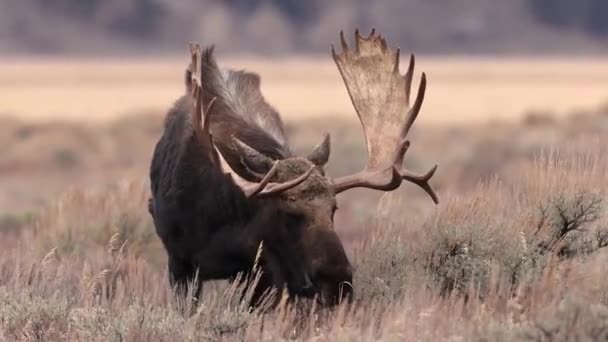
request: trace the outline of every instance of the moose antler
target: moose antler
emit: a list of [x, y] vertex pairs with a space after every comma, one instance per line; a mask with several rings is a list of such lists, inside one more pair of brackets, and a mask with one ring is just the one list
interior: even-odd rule
[[192, 70], [191, 77], [193, 105], [192, 116], [195, 136], [203, 148], [208, 154], [208, 158], [214, 166], [226, 174], [231, 176], [236, 185], [240, 187], [247, 197], [257, 197], [275, 195], [285, 191], [298, 185], [308, 178], [314, 169], [314, 166], [297, 178], [281, 183], [271, 183], [270, 180], [277, 173], [279, 161], [275, 161], [273, 166], [262, 179], [259, 183], [250, 182], [239, 176], [225, 160], [215, 144], [213, 142], [213, 137], [210, 131], [210, 117], [209, 112], [216, 99], [215, 97], [211, 100], [203, 112], [203, 104], [201, 54], [200, 45], [197, 43], [190, 43], [190, 49], [192, 60]]
[[213, 143], [213, 138], [210, 132], [209, 126], [209, 121], [210, 115], [204, 115], [204, 113], [208, 113], [216, 99], [215, 97], [210, 101], [205, 111], [203, 113], [202, 79], [201, 62], [201, 54], [200, 45], [197, 43], [190, 43], [190, 50], [192, 58], [192, 66], [191, 81], [192, 87], [193, 111], [192, 109], [194, 133], [198, 140], [202, 145], [212, 163], [218, 167], [220, 166], [219, 155]]
[[340, 32], [342, 52], [337, 54], [332, 44], [332, 54], [364, 130], [368, 155], [367, 163], [364, 170], [355, 174], [335, 179], [333, 183], [335, 194], [352, 188], [361, 187], [387, 191], [391, 191], [399, 187], [403, 179], [418, 185], [427, 192], [434, 202], [438, 204], [438, 198], [428, 182], [437, 169], [437, 164], [424, 175], [414, 174], [403, 167], [403, 158], [410, 144], [406, 137], [421, 108], [426, 88], [426, 76], [423, 72], [415, 103], [410, 108], [410, 94], [415, 60], [412, 54], [407, 72], [403, 77], [399, 71], [400, 49], [391, 50], [385, 39], [372, 30], [368, 37], [362, 37], [357, 29], [355, 33], [355, 51], [350, 49], [344, 38], [344, 32]]

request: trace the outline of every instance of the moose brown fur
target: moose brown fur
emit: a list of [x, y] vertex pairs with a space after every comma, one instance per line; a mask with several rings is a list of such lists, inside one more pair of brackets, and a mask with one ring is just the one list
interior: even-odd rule
[[414, 63], [413, 55], [405, 76], [399, 73], [399, 50], [391, 50], [384, 39], [373, 31], [367, 38], [355, 33], [355, 48], [351, 49], [340, 33], [342, 50], [338, 55], [332, 45], [332, 54], [363, 127], [368, 151], [368, 161], [364, 170], [356, 174], [338, 178], [329, 177], [324, 170], [330, 154], [330, 139], [328, 134], [307, 157], [293, 156], [280, 116], [265, 100], [261, 92], [259, 75], [250, 72], [221, 69], [215, 60], [213, 46], [201, 52], [197, 45], [191, 46], [192, 62], [185, 73], [186, 92], [167, 113], [163, 134], [155, 148], [150, 170], [152, 196], [149, 207], [158, 234], [167, 250], [171, 283], [184, 290], [198, 273], [197, 296], [204, 281], [211, 279], [232, 279], [239, 273], [250, 274], [259, 246], [263, 244], [261, 259], [262, 278], [255, 293], [286, 285], [291, 295], [317, 298], [324, 305], [333, 305], [352, 295], [352, 267], [334, 228], [333, 220], [336, 209], [336, 195], [351, 188], [362, 187], [384, 191], [396, 190], [404, 179], [419, 185], [437, 202], [437, 197], [428, 182], [436, 170], [436, 166], [424, 175], [413, 174], [402, 167], [404, 155], [410, 144], [406, 137], [421, 107], [426, 87], [426, 78], [424, 74], [414, 103], [410, 107], [410, 94]]

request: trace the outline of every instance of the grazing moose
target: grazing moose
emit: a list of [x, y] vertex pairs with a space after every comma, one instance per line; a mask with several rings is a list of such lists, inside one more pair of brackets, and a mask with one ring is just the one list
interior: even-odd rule
[[275, 287], [279, 289], [286, 285], [291, 296], [316, 297], [323, 305], [330, 306], [352, 296], [352, 268], [333, 226], [337, 194], [356, 187], [387, 191], [396, 190], [404, 180], [417, 184], [438, 204], [438, 198], [429, 184], [437, 166], [421, 176], [402, 168], [403, 158], [410, 144], [406, 137], [420, 110], [425, 94], [426, 78], [423, 73], [416, 99], [410, 106], [410, 94], [414, 65], [413, 55], [405, 76], [399, 73], [399, 49], [391, 50], [384, 38], [372, 31], [368, 37], [362, 37], [357, 30], [354, 49], [349, 48], [341, 31], [342, 52], [337, 53], [332, 45], [332, 54], [364, 130], [368, 155], [367, 163], [363, 171], [345, 177], [331, 178], [324, 171], [330, 152], [329, 134], [307, 157], [295, 156], [291, 152], [280, 116], [265, 100], [261, 92], [259, 75], [250, 72], [220, 69], [214, 57], [213, 46], [201, 52], [198, 45], [191, 45], [192, 62], [186, 72], [186, 92], [169, 111], [164, 122], [164, 132], [155, 148], [150, 170], [152, 196], [149, 207], [157, 232], [167, 250], [171, 284], [184, 290], [198, 273], [197, 297], [204, 281], [214, 279], [233, 279], [239, 273], [248, 274], [252, 269], [258, 248], [263, 241], [260, 263], [262, 274], [256, 293]]

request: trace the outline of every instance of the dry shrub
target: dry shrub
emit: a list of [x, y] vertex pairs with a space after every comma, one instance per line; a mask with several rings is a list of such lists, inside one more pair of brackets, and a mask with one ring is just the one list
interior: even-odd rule
[[554, 307], [544, 310], [542, 318], [532, 320], [521, 324], [507, 325], [495, 324], [488, 328], [484, 337], [478, 340], [485, 341], [601, 341], [608, 339], [608, 307], [604, 304], [594, 304], [574, 298], [567, 297]]
[[34, 222], [35, 215], [28, 213], [20, 215], [10, 214], [0, 215], [0, 234], [6, 234], [4, 235], [13, 234], [17, 234], [24, 228], [30, 225]]
[[526, 126], [535, 126], [552, 125], [556, 123], [555, 113], [549, 111], [537, 110], [531, 110], [524, 114], [522, 121], [522, 124]]
[[14, 250], [10, 253], [5, 253], [0, 265], [0, 336], [9, 340], [46, 340], [137, 341], [216, 340], [222, 338], [237, 338], [245, 334], [249, 327], [259, 321], [260, 311], [250, 309], [247, 304], [252, 295], [252, 290], [236, 283], [230, 286], [208, 285], [199, 306], [194, 306], [192, 293], [184, 300], [179, 300], [168, 286], [167, 275], [154, 270], [142, 259], [129, 252], [128, 243], [120, 243], [116, 233], [105, 247], [93, 246], [94, 250], [84, 256], [60, 252], [55, 248], [36, 263], [35, 252]]
[[501, 186], [495, 181], [478, 189], [466, 197], [448, 199], [444, 209], [422, 226], [425, 233], [424, 242], [418, 251], [419, 257], [423, 262], [423, 266], [430, 274], [439, 287], [441, 295], [448, 296], [454, 291], [459, 295], [468, 293], [471, 287], [483, 292], [487, 291], [487, 283], [493, 270], [511, 273], [523, 255], [523, 247], [520, 242], [520, 234], [518, 230], [517, 213], [508, 205], [510, 198], [509, 194], [502, 190]]
[[586, 341], [600, 341], [608, 339], [608, 306], [601, 304], [592, 304], [585, 302], [574, 300], [566, 300], [557, 307], [557, 311], [548, 312], [548, 317], [533, 323], [526, 329], [520, 333], [524, 340], [533, 341], [548, 341], [563, 340]]
[[117, 234], [119, 241], [129, 241], [128, 247], [134, 255], [144, 255], [158, 266], [161, 246], [159, 242], [150, 216], [147, 210], [147, 203], [149, 192], [146, 182], [136, 182], [124, 181], [104, 190], [90, 190], [72, 189], [65, 194], [43, 213], [32, 229], [24, 231], [25, 239], [32, 240], [40, 254], [57, 247], [62, 255], [76, 254], [82, 257], [95, 251], [96, 247], [104, 247], [111, 237]]
[[391, 302], [399, 299], [407, 290], [408, 278], [431, 280], [443, 297], [453, 294], [467, 296], [473, 291], [483, 298], [498, 285], [515, 292], [519, 286], [538, 278], [550, 266], [554, 257], [564, 260], [591, 254], [606, 245], [604, 197], [607, 189], [603, 181], [608, 169], [597, 153], [566, 152], [546, 155], [533, 162], [526, 162], [521, 165], [522, 174], [506, 177], [506, 183], [496, 179], [480, 186], [469, 194], [458, 196], [446, 196], [436, 213], [416, 228], [415, 221], [404, 217], [401, 221], [380, 220], [375, 223], [377, 232], [366, 241], [356, 260], [355, 286], [361, 300]]
[[2, 336], [9, 339], [46, 340], [56, 340], [60, 338], [61, 332], [67, 330], [68, 320], [68, 314], [71, 303], [65, 297], [58, 295], [47, 297], [36, 296], [34, 297], [30, 296], [25, 293], [16, 293], [0, 286], [0, 316], [3, 322]]
[[10, 139], [3, 159], [0, 165], [3, 169], [17, 168], [32, 170], [39, 168], [45, 168], [49, 170], [70, 168], [93, 163], [98, 158], [102, 148], [93, 128], [77, 124], [58, 122], [39, 124], [21, 123], [11, 131], [5, 133]]
[[429, 262], [429, 270], [438, 280], [442, 291], [462, 290], [473, 283], [476, 287], [483, 286], [488, 277], [488, 272], [494, 268], [500, 269], [513, 284], [517, 284], [517, 279], [531, 272], [539, 272], [545, 265], [545, 261], [555, 253], [559, 256], [571, 258], [577, 255], [591, 253], [602, 246], [604, 208], [603, 203], [607, 190], [603, 180], [608, 170], [598, 154], [581, 155], [577, 152], [565, 152], [541, 157], [536, 162], [527, 162], [520, 166], [523, 174], [507, 176], [508, 186], [494, 182], [470, 194], [468, 198], [457, 198], [449, 201], [434, 219], [428, 222], [423, 228], [427, 235], [427, 250], [421, 253]]
[[370, 236], [357, 251], [354, 264], [355, 271], [353, 280], [357, 301], [385, 305], [401, 299], [404, 293], [409, 276], [412, 272], [412, 264], [411, 255], [407, 249], [408, 245], [398, 228], [383, 220], [379, 220], [371, 223], [381, 228]]

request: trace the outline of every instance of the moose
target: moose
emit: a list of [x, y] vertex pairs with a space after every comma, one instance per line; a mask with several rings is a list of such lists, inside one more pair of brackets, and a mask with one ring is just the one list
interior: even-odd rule
[[337, 209], [336, 195], [354, 188], [365, 188], [387, 192], [397, 189], [404, 180], [414, 183], [424, 190], [437, 205], [438, 198], [429, 181], [437, 169], [437, 164], [424, 174], [416, 174], [403, 167], [404, 156], [410, 145], [407, 136], [422, 106], [426, 88], [426, 76], [423, 72], [416, 98], [411, 104], [410, 97], [415, 60], [411, 54], [407, 71], [403, 76], [399, 71], [400, 49], [390, 49], [385, 39], [373, 29], [367, 37], [360, 35], [358, 28], [355, 32], [355, 48], [350, 47], [340, 31], [341, 53], [331, 44], [331, 52], [363, 129], [367, 148], [367, 161], [363, 171], [333, 179], [324, 170], [330, 155], [330, 137], [328, 133], [306, 157], [293, 155], [280, 114], [265, 100], [261, 92], [259, 75], [248, 71], [219, 68], [212, 45], [201, 51], [199, 44], [191, 44], [191, 61], [185, 72], [185, 93], [175, 102], [166, 115], [162, 135], [155, 146], [150, 167], [151, 195], [148, 207], [157, 233], [167, 253], [170, 284], [183, 292], [193, 283], [195, 298], [199, 298], [203, 282], [216, 279], [234, 280], [240, 274], [250, 275], [257, 261], [262, 272], [255, 289], [256, 300], [270, 289], [286, 289], [291, 298], [314, 298], [324, 306], [330, 307], [353, 298], [353, 268], [334, 229], [334, 215]]

